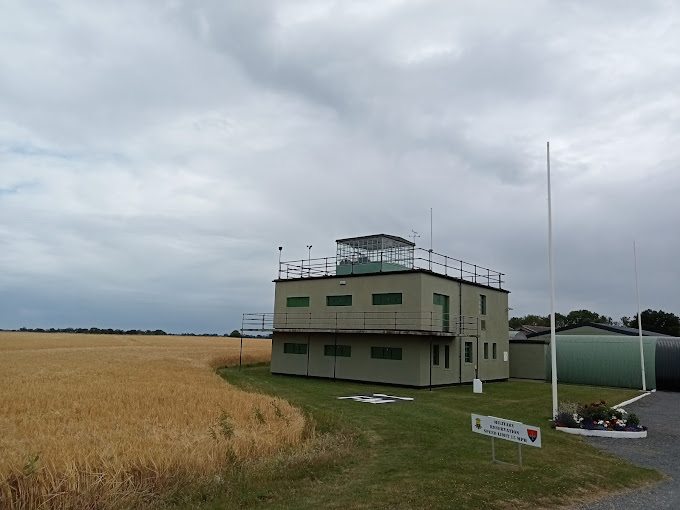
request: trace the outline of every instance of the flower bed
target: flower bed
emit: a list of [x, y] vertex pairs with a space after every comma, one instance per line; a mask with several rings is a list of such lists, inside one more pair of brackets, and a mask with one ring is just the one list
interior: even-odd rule
[[567, 433], [590, 436], [634, 438], [642, 438], [647, 436], [647, 428], [641, 425], [637, 416], [633, 413], [628, 413], [623, 409], [619, 409], [608, 407], [603, 400], [598, 403], [579, 404], [564, 402], [560, 404], [557, 415], [554, 420], [555, 428]]

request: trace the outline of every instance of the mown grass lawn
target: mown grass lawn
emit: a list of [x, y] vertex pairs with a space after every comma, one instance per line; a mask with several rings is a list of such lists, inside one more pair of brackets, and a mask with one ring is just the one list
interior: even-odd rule
[[[549, 384], [515, 381], [485, 384], [483, 394], [473, 394], [470, 386], [441, 388], [430, 391], [314, 379], [270, 375], [268, 365], [223, 369], [219, 372], [227, 381], [242, 388], [278, 396], [305, 410], [317, 424], [317, 431], [330, 437], [346, 437], [354, 432], [354, 439], [334, 452], [338, 462], [315, 462], [312, 456], [277, 472], [271, 468], [265, 475], [242, 481], [239, 498], [235, 499], [233, 491], [211, 502], [209, 508], [245, 507], [249, 508], [354, 509], [454, 508], [465, 509], [554, 507], [597, 496], [601, 493], [646, 485], [664, 479], [660, 472], [633, 466], [590, 447], [582, 439], [552, 430], [548, 422], [551, 412], [551, 388]], [[492, 463], [490, 438], [471, 432], [470, 413], [487, 414], [541, 427], [543, 448], [523, 447], [523, 468]], [[560, 400], [586, 402], [603, 400], [615, 404], [640, 394], [632, 390], [561, 385], [559, 389]], [[415, 398], [412, 402], [377, 405], [336, 399], [340, 396], [381, 393]], [[496, 458], [515, 463], [518, 459], [518, 444], [496, 440]]]

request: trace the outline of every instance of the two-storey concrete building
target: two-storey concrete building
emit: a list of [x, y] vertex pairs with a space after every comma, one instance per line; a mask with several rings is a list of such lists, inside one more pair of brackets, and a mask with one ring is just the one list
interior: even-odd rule
[[272, 331], [271, 373], [375, 382], [418, 387], [467, 383], [477, 377], [484, 381], [507, 379], [509, 375], [508, 354], [508, 291], [502, 288], [502, 273], [427, 250], [416, 248], [414, 243], [398, 237], [383, 234], [337, 240], [337, 256], [279, 263], [279, 276], [275, 281], [275, 313], [244, 314], [243, 331]]

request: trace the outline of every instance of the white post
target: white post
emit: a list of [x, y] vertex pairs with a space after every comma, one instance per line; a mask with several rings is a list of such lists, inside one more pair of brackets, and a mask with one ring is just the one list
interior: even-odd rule
[[638, 280], [637, 267], [636, 246], [635, 241], [633, 241], [634, 249], [635, 278], [636, 286], [637, 308], [638, 329], [639, 333], [640, 353], [641, 364], [642, 382], [642, 390], [646, 392], [646, 380], [644, 359], [643, 344], [643, 339], [641, 322], [640, 303]]
[[556, 346], [556, 335], [555, 331], [556, 327], [555, 321], [554, 290], [553, 258], [552, 241], [552, 224], [551, 201], [551, 188], [550, 161], [549, 142], [547, 142], [547, 172], [548, 194], [548, 224], [549, 262], [550, 284], [551, 328], [551, 358], [552, 380], [552, 416], [553, 420], [557, 416], [558, 410], [557, 381]]

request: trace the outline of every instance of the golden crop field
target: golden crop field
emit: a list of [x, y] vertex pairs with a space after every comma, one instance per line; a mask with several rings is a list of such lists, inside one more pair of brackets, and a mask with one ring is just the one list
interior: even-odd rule
[[[0, 509], [119, 508], [152, 501], [159, 495], [210, 479], [240, 460], [266, 456], [301, 442], [304, 419], [299, 411], [280, 399], [245, 392], [231, 386], [214, 373], [217, 366], [239, 363], [239, 339], [216, 337], [136, 336], [22, 333], [0, 332]], [[269, 361], [271, 341], [263, 339], [245, 339], [244, 362]]]

